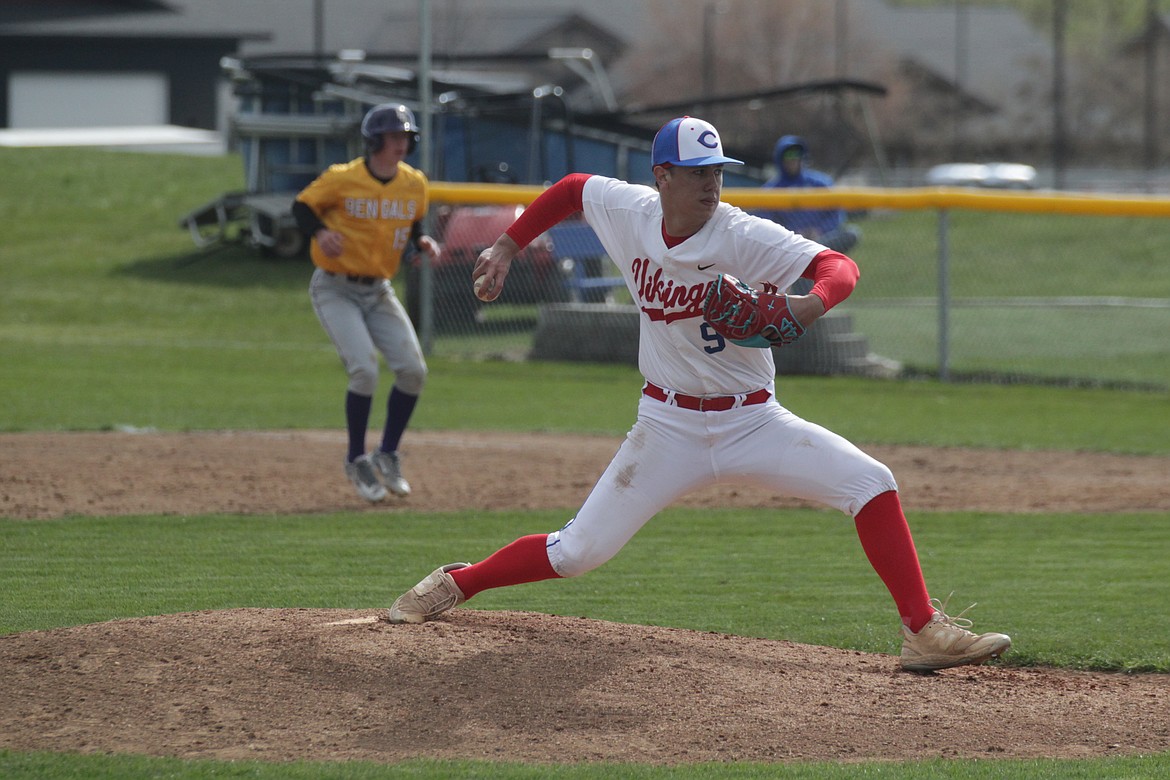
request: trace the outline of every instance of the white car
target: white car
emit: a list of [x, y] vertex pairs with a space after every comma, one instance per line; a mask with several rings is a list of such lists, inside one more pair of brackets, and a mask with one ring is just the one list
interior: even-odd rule
[[1014, 189], [1034, 189], [1037, 172], [1033, 166], [1015, 163], [994, 162], [985, 164], [979, 163], [950, 163], [932, 167], [927, 174], [927, 183], [936, 186], [971, 186], [987, 188]]

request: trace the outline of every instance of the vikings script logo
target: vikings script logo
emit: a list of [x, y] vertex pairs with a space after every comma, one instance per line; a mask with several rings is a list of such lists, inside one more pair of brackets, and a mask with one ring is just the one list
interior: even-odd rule
[[651, 274], [649, 261], [642, 258], [637, 258], [632, 262], [631, 268], [636, 285], [636, 293], [641, 302], [641, 310], [647, 314], [652, 321], [663, 321], [669, 323], [679, 320], [702, 316], [701, 307], [712, 281], [701, 282], [693, 285], [681, 284], [672, 279], [664, 279], [662, 267], [655, 268]]
[[[630, 264], [636, 287], [635, 292], [641, 303], [640, 308], [653, 321], [661, 321], [669, 324], [676, 321], [703, 316], [702, 307], [713, 280], [687, 285], [664, 277], [662, 267], [656, 267], [651, 273], [651, 262], [642, 258], [637, 258]], [[771, 283], [765, 282], [760, 284], [760, 289], [767, 293], [779, 293], [779, 288]]]

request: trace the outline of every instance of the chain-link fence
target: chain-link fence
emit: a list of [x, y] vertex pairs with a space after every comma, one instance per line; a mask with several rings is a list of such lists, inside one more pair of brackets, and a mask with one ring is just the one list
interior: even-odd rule
[[[727, 189], [723, 199], [748, 209], [843, 205], [863, 236], [850, 252], [863, 274], [854, 295], [819, 322], [798, 345], [775, 352], [780, 374], [855, 374], [1112, 386], [1166, 390], [1170, 380], [1170, 199], [1026, 194], [995, 194], [946, 189], [794, 191]], [[471, 267], [481, 250], [491, 244], [539, 189], [437, 184], [432, 231], [445, 244], [442, 260], [426, 272], [414, 267], [401, 282], [429, 353], [446, 357], [573, 360], [637, 363], [637, 310], [612, 263], [585, 222], [569, 221], [541, 236], [514, 265], [501, 300], [483, 305], [471, 293]]]

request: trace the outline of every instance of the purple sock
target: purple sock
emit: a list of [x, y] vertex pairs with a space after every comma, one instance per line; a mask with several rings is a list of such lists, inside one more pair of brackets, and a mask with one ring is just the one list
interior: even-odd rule
[[347, 392], [345, 404], [345, 410], [348, 434], [348, 460], [351, 462], [361, 455], [365, 453], [365, 441], [372, 404], [372, 397], [359, 395], [352, 392]]
[[406, 394], [395, 387], [391, 390], [387, 403], [387, 416], [381, 444], [381, 449], [386, 452], [395, 452], [415, 407], [419, 396]]

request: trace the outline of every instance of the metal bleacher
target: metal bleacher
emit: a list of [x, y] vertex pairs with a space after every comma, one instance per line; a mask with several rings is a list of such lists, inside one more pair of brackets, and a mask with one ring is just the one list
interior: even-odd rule
[[605, 249], [593, 230], [586, 222], [580, 220], [564, 221], [547, 232], [552, 245], [553, 256], [565, 271], [565, 281], [571, 301], [577, 303], [603, 302], [610, 299], [612, 289], [624, 287], [623, 277], [604, 275], [609, 259]]

